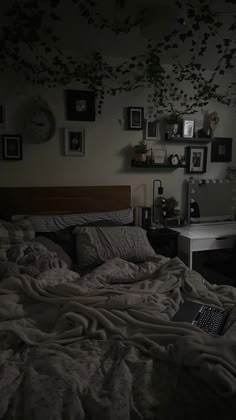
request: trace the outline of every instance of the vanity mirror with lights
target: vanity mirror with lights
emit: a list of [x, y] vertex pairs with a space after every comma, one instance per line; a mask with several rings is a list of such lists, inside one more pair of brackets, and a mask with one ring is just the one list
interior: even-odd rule
[[215, 223], [229, 222], [235, 220], [236, 202], [236, 182], [225, 179], [212, 179], [214, 180], [202, 179], [196, 180], [190, 179], [188, 183], [188, 224]]
[[235, 247], [236, 239], [236, 224], [235, 220], [236, 202], [236, 181], [231, 181], [224, 179], [206, 180], [208, 179], [190, 179], [188, 182], [188, 226], [173, 229], [179, 233], [178, 240], [178, 254], [180, 258], [183, 253], [187, 255], [189, 269], [192, 268], [193, 252], [232, 248]]

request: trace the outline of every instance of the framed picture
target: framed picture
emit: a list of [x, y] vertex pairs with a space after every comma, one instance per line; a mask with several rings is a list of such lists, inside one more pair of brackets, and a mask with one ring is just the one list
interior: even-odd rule
[[186, 172], [189, 173], [193, 173], [198, 174], [206, 172], [207, 164], [207, 152], [208, 148], [206, 147], [195, 147], [190, 146], [186, 147]]
[[211, 161], [214, 162], [231, 162], [232, 158], [232, 138], [214, 138], [214, 139], [211, 144]]
[[159, 135], [159, 126], [158, 121], [152, 121], [147, 119], [146, 121], [145, 119], [145, 139], [148, 140], [154, 140], [154, 141], [158, 139]]
[[76, 121], [95, 121], [95, 93], [90, 91], [70, 90], [66, 90], [66, 116], [67, 120]]
[[195, 124], [194, 120], [184, 119], [183, 124], [183, 137], [187, 138], [191, 138], [194, 137], [194, 126]]
[[0, 105], [0, 129], [2, 128], [6, 128], [6, 107], [4, 105]]
[[162, 164], [166, 163], [166, 158], [167, 152], [166, 154], [166, 149], [152, 149], [151, 152], [151, 159], [153, 164]]
[[85, 131], [83, 130], [69, 129], [65, 129], [65, 155], [68, 156], [84, 156], [85, 154]]
[[2, 138], [2, 153], [3, 159], [8, 160], [21, 160], [22, 158], [22, 139], [20, 135], [3, 135]]
[[128, 129], [132, 129], [137, 130], [143, 129], [144, 110], [144, 108], [142, 107], [128, 107], [127, 110], [127, 125]]

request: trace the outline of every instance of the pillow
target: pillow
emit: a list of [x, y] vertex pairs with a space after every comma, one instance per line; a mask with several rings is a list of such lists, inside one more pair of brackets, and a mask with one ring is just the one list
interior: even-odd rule
[[[76, 237], [73, 233], [75, 229], [75, 226], [70, 226], [70, 227], [54, 232], [40, 232], [38, 237], [36, 233], [36, 238], [41, 237], [47, 238], [60, 246], [63, 250], [71, 259], [74, 263], [76, 260]], [[96, 222], [92, 222], [89, 226], [114, 226], [114, 223], [110, 221], [109, 221], [104, 220]]]
[[[76, 227], [72, 226], [55, 232], [42, 232], [38, 235], [45, 237], [49, 239], [55, 243], [61, 246], [65, 253], [74, 261], [76, 260], [76, 248], [75, 235], [73, 235], [73, 232], [75, 228]], [[36, 240], [38, 237], [36, 233], [36, 235]]]
[[35, 232], [34, 231], [31, 223], [29, 219], [24, 218], [20, 220], [13, 223], [1, 220], [0, 221], [0, 249], [7, 251], [11, 246], [25, 242], [29, 241], [34, 240], [35, 236]]
[[[84, 213], [78, 214], [56, 215], [50, 215], [46, 216], [40, 215], [32, 215], [28, 216], [34, 228], [35, 232], [53, 232], [61, 230], [66, 228], [70, 226], [85, 225], [103, 220], [112, 222], [117, 225], [127, 225], [133, 222], [133, 209], [131, 208], [121, 210], [105, 212]], [[24, 216], [15, 215], [12, 219], [15, 220], [19, 220], [19, 218]]]
[[45, 246], [50, 252], [52, 252], [56, 253], [59, 258], [60, 259], [64, 261], [69, 269], [71, 269], [72, 265], [72, 260], [69, 255], [65, 252], [61, 246], [50, 239], [46, 237], [42, 236], [39, 236], [36, 238], [37, 242], [38, 242]]
[[147, 238], [147, 234], [145, 230], [139, 227], [133, 226], [121, 226], [119, 227], [79, 227], [75, 228], [76, 240], [77, 262], [81, 268], [89, 267], [91, 268], [100, 264], [110, 259], [117, 257], [136, 263], [145, 261], [148, 257], [152, 257], [156, 255]]

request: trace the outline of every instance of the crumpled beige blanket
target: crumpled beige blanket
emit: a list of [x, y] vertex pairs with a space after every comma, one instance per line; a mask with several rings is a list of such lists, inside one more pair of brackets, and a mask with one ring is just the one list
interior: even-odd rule
[[[34, 277], [24, 274], [0, 275], [0, 336], [4, 337], [0, 359], [0, 365], [8, 366], [8, 372], [12, 372], [10, 378], [5, 366], [0, 383], [0, 391], [8, 383], [5, 399], [0, 404], [0, 418], [5, 413], [12, 417], [13, 410], [21, 412], [21, 405], [14, 395], [24, 390], [28, 397], [26, 412], [34, 419], [97, 418], [119, 419], [129, 419], [131, 414], [134, 418], [155, 419], [181, 419], [180, 402], [173, 404], [172, 411], [166, 397], [172, 398], [177, 391], [183, 400], [188, 394], [188, 403], [192, 405], [191, 419], [196, 415], [203, 419], [205, 396], [219, 409], [225, 405], [224, 398], [230, 399], [230, 409], [235, 408], [236, 378], [236, 337], [213, 337], [187, 323], [178, 323], [171, 320], [185, 298], [227, 308], [236, 302], [236, 289], [226, 286], [217, 286], [207, 283], [198, 273], [191, 271], [177, 258], [170, 260], [163, 257], [156, 257], [144, 263], [137, 265], [117, 258], [108, 262], [80, 279], [70, 278], [69, 270], [64, 269], [63, 276], [57, 267], [58, 282], [52, 283], [46, 281], [43, 273]], [[199, 377], [205, 395], [190, 396], [188, 391], [193, 384], [199, 385]], [[40, 399], [40, 409], [36, 410], [36, 398]], [[13, 397], [15, 402], [8, 406]], [[176, 381], [182, 385], [176, 388]]]

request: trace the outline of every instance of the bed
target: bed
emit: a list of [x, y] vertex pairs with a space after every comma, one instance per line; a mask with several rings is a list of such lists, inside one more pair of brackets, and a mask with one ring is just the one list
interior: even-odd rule
[[[160, 420], [222, 418], [231, 419], [236, 409], [236, 341], [233, 333], [220, 337], [213, 337], [186, 323], [176, 323], [171, 320], [185, 298], [227, 308], [236, 302], [236, 293], [233, 287], [211, 285], [197, 273], [189, 269], [177, 258], [171, 259], [155, 254], [147, 241], [145, 231], [134, 226], [95, 224], [75, 227], [76, 245], [87, 264], [92, 264], [84, 275], [69, 268], [65, 261], [38, 241], [28, 219], [24, 217], [13, 222], [1, 222], [0, 245], [5, 253], [0, 260], [0, 392], [0, 419], [9, 420], [35, 419], [56, 420], [98, 419], [121, 420], [131, 419]], [[5, 220], [14, 215], [64, 216], [69, 214], [122, 212], [129, 208], [131, 191], [129, 186], [96, 187], [0, 188], [1, 202], [0, 217]]]

